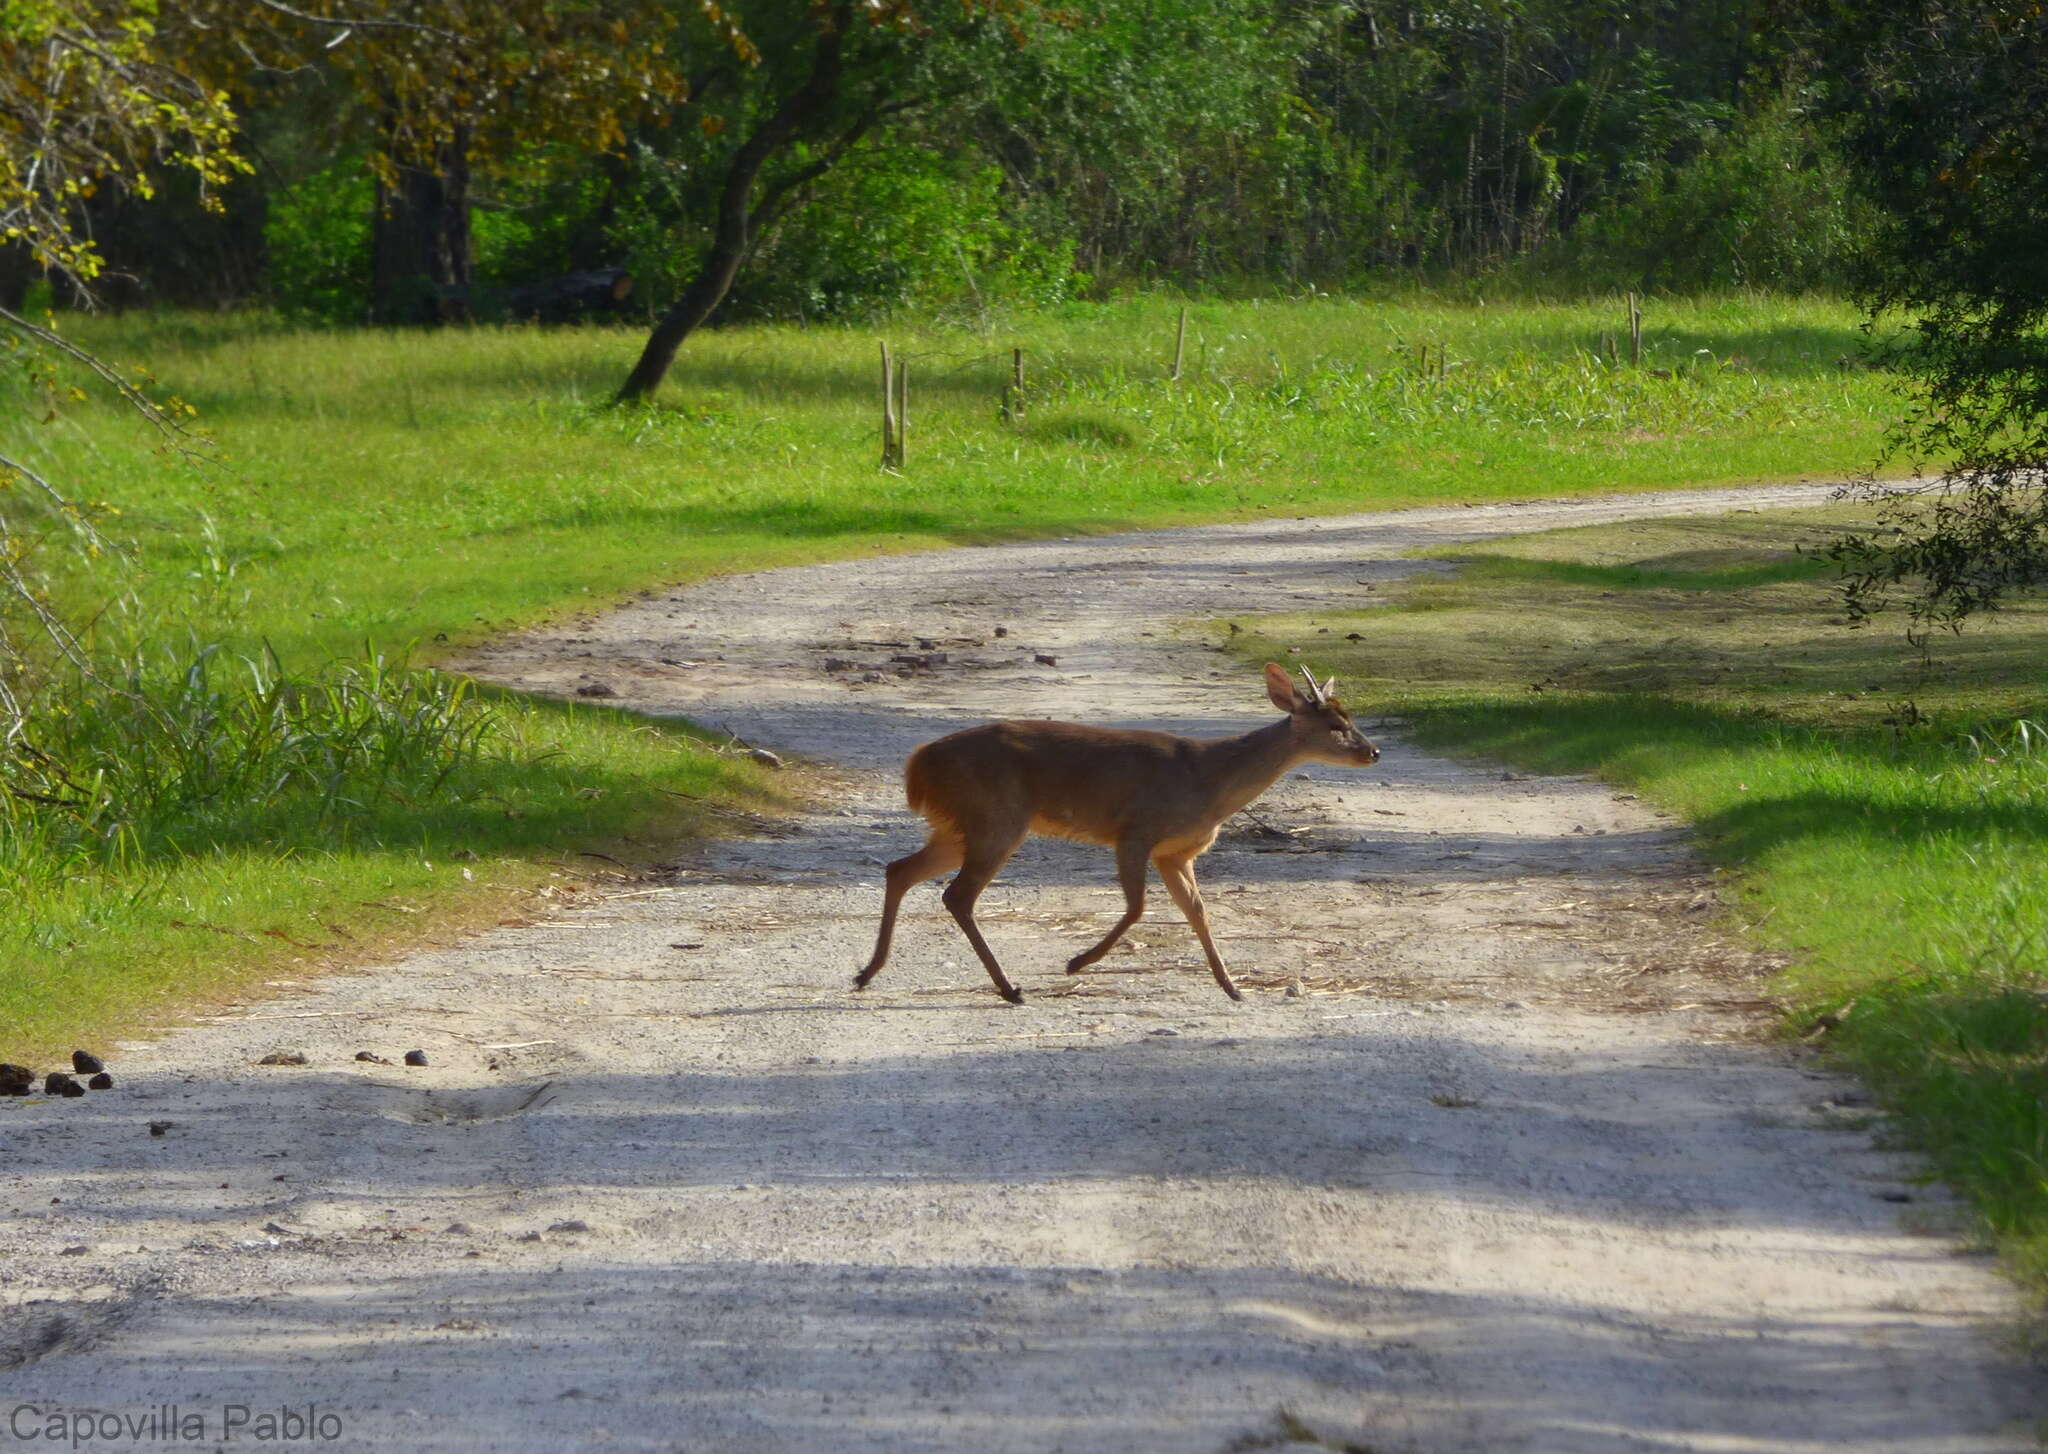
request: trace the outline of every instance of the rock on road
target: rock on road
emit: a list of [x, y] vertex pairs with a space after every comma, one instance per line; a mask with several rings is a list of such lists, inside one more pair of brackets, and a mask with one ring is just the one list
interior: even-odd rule
[[[331, 1413], [326, 1450], [1212, 1451], [1319, 1446], [1417, 1454], [1813, 1451], [1973, 1454], [2034, 1449], [2039, 1390], [1996, 1337], [2015, 1303], [1945, 1197], [1880, 1140], [1855, 1088], [1758, 1033], [1755, 961], [1711, 932], [1713, 889], [1673, 822], [1600, 785], [1451, 764], [1382, 729], [1383, 762], [1368, 773], [1314, 767], [1283, 781], [1200, 865], [1219, 940], [1250, 997], [1230, 1005], [1162, 892], [1124, 949], [1082, 977], [1058, 971], [1115, 913], [1109, 856], [1077, 845], [1030, 843], [983, 899], [982, 923], [1028, 1001], [1003, 1007], [927, 885], [909, 898], [893, 962], [868, 994], [847, 993], [872, 936], [882, 864], [922, 838], [900, 801], [896, 766], [915, 742], [994, 715], [1052, 716], [1220, 734], [1270, 719], [1254, 671], [1201, 645], [1178, 623], [1265, 610], [1359, 605], [1413, 546], [1601, 519], [1813, 501], [1816, 489], [1791, 487], [1249, 524], [876, 559], [713, 580], [475, 655], [477, 674], [563, 695], [589, 685], [830, 766], [818, 811], [691, 849], [663, 879], [563, 893], [534, 919], [304, 985], [118, 1054], [116, 1092], [1, 1111], [0, 1358], [10, 1442], [85, 1411], [201, 1417], [212, 1440], [228, 1405]], [[425, 1069], [355, 1062], [362, 1048], [428, 1051]], [[281, 1045], [305, 1050], [305, 1067], [254, 1065]], [[94, 1434], [82, 1448], [175, 1445]], [[1370, 730], [1370, 683], [1345, 690]]]

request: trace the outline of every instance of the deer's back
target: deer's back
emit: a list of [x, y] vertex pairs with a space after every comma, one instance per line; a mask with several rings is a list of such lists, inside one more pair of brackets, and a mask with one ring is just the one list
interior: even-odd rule
[[1206, 826], [1195, 775], [1200, 743], [1170, 734], [1054, 722], [998, 721], [949, 735], [916, 749], [905, 766], [908, 805], [931, 822], [972, 837], [979, 831], [1012, 834], [1026, 830], [1112, 844], [1134, 828], [1149, 828], [1160, 838]]

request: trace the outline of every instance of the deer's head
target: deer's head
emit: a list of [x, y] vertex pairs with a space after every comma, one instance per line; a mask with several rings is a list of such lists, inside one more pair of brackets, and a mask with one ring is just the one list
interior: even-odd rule
[[1282, 667], [1272, 662], [1265, 665], [1265, 681], [1272, 704], [1289, 714], [1291, 734], [1302, 757], [1343, 766], [1364, 767], [1373, 765], [1380, 756], [1378, 748], [1358, 730], [1351, 717], [1335, 695], [1335, 677], [1318, 682], [1306, 668], [1299, 670], [1304, 686], [1298, 688]]

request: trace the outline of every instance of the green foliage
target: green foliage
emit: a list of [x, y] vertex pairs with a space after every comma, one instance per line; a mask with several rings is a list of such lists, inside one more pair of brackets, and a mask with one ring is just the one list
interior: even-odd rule
[[265, 229], [272, 293], [279, 308], [290, 318], [336, 324], [362, 321], [369, 285], [370, 262], [369, 241], [375, 186], [359, 158], [339, 159], [271, 198]]
[[118, 677], [64, 681], [45, 693], [46, 707], [0, 763], [0, 878], [21, 893], [32, 876], [69, 874], [82, 866], [135, 866], [158, 857], [264, 840], [283, 817], [302, 816], [315, 831], [345, 840], [369, 802], [386, 796], [414, 804], [472, 786], [465, 774], [497, 727], [463, 683], [398, 669], [375, 655], [307, 677], [286, 673], [272, 657], [222, 664], [218, 647], [208, 646], [181, 660], [156, 656], [126, 663]]
[[964, 295], [982, 300], [1042, 305], [1063, 302], [1072, 289], [1070, 250], [1032, 238], [1005, 220], [1000, 172], [991, 166], [971, 167], [926, 148], [898, 144], [866, 147], [827, 174], [814, 190], [812, 204], [798, 212], [756, 254], [753, 265], [727, 301], [730, 316], [854, 321], [918, 301], [949, 302]]
[[[1277, 10], [1250, 0], [1095, 0], [1078, 10], [1025, 6], [995, 14], [939, 0], [854, 20], [834, 99], [808, 118], [761, 173], [751, 254], [726, 317], [861, 317], [906, 300], [976, 309], [1007, 293], [1038, 299], [1134, 280], [1236, 288], [1340, 286], [1383, 268], [1488, 266], [1533, 255], [1547, 274], [1623, 287], [1831, 287], [1866, 218], [1845, 196], [1833, 148], [1793, 103], [1808, 77], [1788, 30], [1759, 26], [1759, 0], [1588, 6], [1561, 1]], [[639, 279], [633, 306], [658, 310], [681, 294], [703, 257], [726, 168], [808, 74], [817, 14], [793, 0], [754, 0], [713, 13], [686, 10], [669, 44], [696, 72], [688, 109], [621, 101], [587, 65], [600, 33], [539, 11], [483, 39], [444, 5], [419, 12], [443, 33], [352, 35], [322, 60], [321, 86], [240, 75], [232, 25], [188, 37], [221, 77], [242, 87], [269, 168], [245, 184], [289, 215], [271, 296], [296, 316], [363, 317], [372, 280], [367, 259], [310, 269], [343, 234], [306, 216], [343, 203], [300, 198], [297, 176], [338, 179], [337, 150], [380, 172], [456, 164], [436, 148], [461, 124], [475, 178], [475, 294], [486, 317], [496, 289], [580, 269], [623, 264]], [[115, 226], [98, 225], [121, 266], [171, 296], [210, 297], [167, 272], [204, 266], [228, 279], [257, 273], [261, 258], [158, 258], [146, 220]], [[257, 52], [273, 57], [335, 37], [333, 28], [265, 12]], [[560, 23], [575, 32], [549, 74], [500, 85], [529, 42]], [[375, 100], [388, 72], [404, 82], [395, 121]], [[449, 88], [443, 55], [457, 55], [477, 86]], [[645, 25], [644, 6], [620, 2], [620, 24]], [[579, 120], [580, 98], [603, 92], [603, 105]]]
[[1712, 135], [1688, 160], [1651, 169], [1632, 196], [1587, 218], [1547, 264], [1548, 269], [1607, 286], [1688, 290], [1757, 286], [1838, 290], [1847, 286], [1856, 258], [1870, 242], [1875, 220], [1866, 201], [1852, 187], [1845, 165], [1797, 103], [1786, 97], [1747, 116], [1740, 125]]
[[1945, 468], [1932, 490], [1873, 490], [1885, 504], [1880, 528], [1844, 540], [1836, 555], [1852, 577], [1851, 610], [1867, 615], [1902, 595], [1917, 626], [1955, 626], [1977, 613], [1997, 608], [2016, 590], [2048, 580], [2048, 501], [2038, 473], [2048, 464], [2048, 211], [2048, 11], [1989, 0], [1964, 3], [1820, 4], [1818, 41], [1831, 61], [1825, 95], [1844, 130], [1846, 154], [1881, 223], [1864, 260], [1859, 293], [1875, 318], [1902, 311], [1915, 319], [1900, 364], [1910, 380], [1914, 408], [1892, 439], [1895, 453]]

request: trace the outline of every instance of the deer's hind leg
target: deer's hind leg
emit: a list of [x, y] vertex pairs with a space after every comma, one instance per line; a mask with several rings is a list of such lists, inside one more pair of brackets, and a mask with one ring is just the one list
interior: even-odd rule
[[876, 946], [869, 962], [855, 977], [854, 989], [864, 989], [880, 971], [888, 957], [901, 901], [909, 889], [925, 881], [951, 871], [962, 863], [965, 849], [958, 837], [947, 831], [935, 830], [923, 847], [912, 854], [889, 864], [885, 873], [885, 897]]
[[1149, 845], [1127, 839], [1117, 844], [1116, 855], [1119, 880], [1126, 897], [1125, 913], [1105, 937], [1092, 947], [1070, 960], [1066, 968], [1068, 974], [1078, 973], [1102, 958], [1143, 915], [1146, 891], [1145, 882]]

